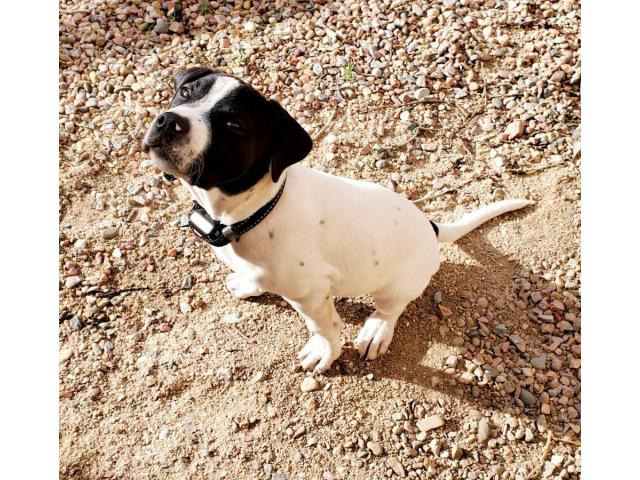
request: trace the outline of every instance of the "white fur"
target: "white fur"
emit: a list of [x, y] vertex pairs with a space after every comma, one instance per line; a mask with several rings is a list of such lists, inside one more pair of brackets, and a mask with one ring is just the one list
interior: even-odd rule
[[[386, 352], [392, 339], [397, 319], [408, 303], [420, 296], [440, 264], [437, 238], [425, 214], [406, 198], [376, 184], [329, 175], [297, 164], [287, 169], [286, 186], [279, 202], [266, 218], [237, 242], [214, 250], [217, 256], [235, 272], [227, 280], [227, 287], [240, 299], [270, 291], [282, 296], [302, 315], [312, 335], [309, 341], [299, 354], [302, 367], [320, 372], [328, 369], [341, 352], [340, 330], [342, 322], [334, 306], [334, 297], [349, 297], [371, 294], [377, 307], [356, 338], [355, 344], [361, 354], [373, 360]], [[274, 196], [279, 187], [267, 175], [252, 191], [233, 196], [226, 196], [216, 189], [206, 191], [183, 182], [197, 201], [215, 218], [229, 224], [247, 217]], [[449, 225], [439, 224], [444, 240], [453, 240], [492, 217], [528, 205], [528, 201], [506, 201], [481, 209], [469, 219]]]

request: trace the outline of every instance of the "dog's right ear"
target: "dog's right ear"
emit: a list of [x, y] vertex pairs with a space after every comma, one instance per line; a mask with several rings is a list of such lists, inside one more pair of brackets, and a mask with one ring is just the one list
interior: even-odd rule
[[174, 83], [174, 91], [178, 92], [177, 91], [185, 84], [196, 80], [212, 73], [214, 73], [214, 70], [208, 68], [202, 67], [192, 67], [179, 72], [173, 77]]
[[304, 159], [312, 149], [313, 143], [311, 138], [298, 122], [277, 102], [269, 99], [268, 104], [271, 111], [271, 121], [274, 134], [273, 143], [274, 141], [271, 162], [271, 173], [273, 182], [277, 182], [281, 174], [287, 167]]

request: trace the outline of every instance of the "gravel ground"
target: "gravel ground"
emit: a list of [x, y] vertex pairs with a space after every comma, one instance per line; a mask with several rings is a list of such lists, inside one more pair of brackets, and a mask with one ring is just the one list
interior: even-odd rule
[[[491, 0], [299, 2], [283, 0], [256, 2], [98, 0], [60, 4], [60, 478], [162, 479], [213, 478], [303, 479], [392, 478], [492, 479], [579, 478], [581, 469], [580, 62], [580, 2]], [[412, 303], [400, 319], [389, 353], [377, 361], [360, 361], [351, 342], [372, 307], [369, 298], [339, 299], [336, 305], [345, 322], [343, 355], [326, 376], [313, 378], [298, 369], [293, 359], [308, 337], [302, 321], [282, 299], [271, 295], [252, 301], [235, 300], [222, 285], [227, 269], [183, 227], [191, 202], [179, 186], [164, 180], [141, 151], [140, 140], [151, 119], [166, 107], [171, 96], [171, 75], [181, 68], [199, 63], [232, 72], [284, 105], [311, 132], [316, 144], [306, 163], [320, 170], [381, 183], [415, 200], [436, 220], [450, 220], [476, 207], [502, 198], [526, 197], [537, 201], [534, 207], [496, 219], [453, 245], [442, 245], [443, 266], [421, 298]]]

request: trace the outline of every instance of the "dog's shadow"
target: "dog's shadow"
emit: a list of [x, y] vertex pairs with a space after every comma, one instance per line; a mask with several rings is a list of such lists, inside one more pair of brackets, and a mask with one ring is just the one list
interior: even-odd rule
[[[460, 382], [459, 377], [465, 370], [465, 359], [460, 357], [453, 372], [447, 373], [446, 357], [455, 353], [455, 347], [466, 348], [472, 357], [483, 348], [492, 358], [511, 359], [513, 364], [520, 358], [528, 359], [527, 353], [521, 353], [511, 344], [506, 352], [498, 350], [510, 334], [517, 333], [528, 343], [541, 343], [541, 338], [535, 341], [519, 328], [521, 316], [526, 314], [508, 309], [509, 298], [493, 320], [487, 322], [488, 331], [481, 332], [471, 312], [483, 315], [483, 310], [472, 303], [481, 296], [489, 299], [490, 307], [496, 297], [508, 297], [508, 293], [513, 291], [512, 282], [522, 269], [521, 265], [495, 249], [480, 232], [475, 232], [457, 243], [458, 247], [473, 260], [472, 264], [444, 261], [422, 296], [414, 301], [400, 317], [391, 346], [385, 355], [373, 361], [361, 360], [352, 344], [347, 344], [338, 363], [329, 375], [363, 375], [371, 372], [375, 379], [385, 378], [420, 387], [425, 394], [437, 392], [456, 397], [461, 401], [479, 408], [499, 410], [511, 410], [518, 405], [513, 392], [506, 393], [493, 378], [487, 384], [480, 386], [475, 381], [468, 385]], [[362, 300], [342, 299], [335, 304], [345, 322], [355, 324], [358, 330], [374, 309], [372, 303]], [[444, 320], [434, 299], [435, 292], [441, 292], [441, 303], [452, 311], [452, 315]], [[507, 324], [507, 330], [499, 336], [492, 331], [496, 324]], [[533, 407], [525, 410], [525, 414], [535, 419], [537, 409]], [[473, 292], [472, 299], [463, 296], [468, 292]], [[491, 360], [485, 352], [485, 359]]]

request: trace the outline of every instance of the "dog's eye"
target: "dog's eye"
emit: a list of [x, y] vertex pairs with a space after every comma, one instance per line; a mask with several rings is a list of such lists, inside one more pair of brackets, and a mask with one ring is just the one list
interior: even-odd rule
[[225, 120], [225, 125], [231, 130], [236, 133], [240, 134], [244, 133], [245, 129], [244, 125], [241, 121], [237, 120], [227, 120], [226, 122]]
[[182, 87], [179, 92], [180, 97], [184, 99], [188, 99], [190, 95], [190, 92], [188, 88], [186, 87]]

